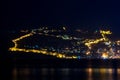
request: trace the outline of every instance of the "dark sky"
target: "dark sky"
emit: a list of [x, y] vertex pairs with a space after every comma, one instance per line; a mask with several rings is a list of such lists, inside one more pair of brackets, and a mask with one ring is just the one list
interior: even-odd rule
[[35, 28], [39, 26], [62, 26], [77, 27], [82, 28], [80, 27], [93, 28], [99, 28], [103, 27], [112, 29], [113, 31], [118, 32], [120, 33], [119, 29], [120, 23], [120, 1], [118, 0], [114, 1], [116, 0], [110, 1], [112, 0], [62, 0], [40, 0], [18, 0], [7, 0], [9, 1], [4, 1], [3, 10], [3, 27], [5, 27], [8, 29], [16, 29], [27, 28]]

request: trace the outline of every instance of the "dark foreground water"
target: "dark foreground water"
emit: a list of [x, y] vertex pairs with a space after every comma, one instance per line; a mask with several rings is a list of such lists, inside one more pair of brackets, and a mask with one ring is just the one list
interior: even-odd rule
[[13, 76], [13, 80], [39, 80], [37, 79], [42, 80], [120, 80], [120, 68], [115, 69], [113, 68], [86, 68], [82, 69], [76, 68], [31, 68], [27, 67], [21, 68], [17, 68], [15, 67], [12, 71]]
[[[46, 55], [45, 57], [41, 55], [26, 54], [22, 54], [18, 54], [17, 55], [11, 54], [11, 58], [12, 60], [8, 63], [11, 63], [12, 68], [12, 80], [120, 80], [120, 59], [116, 59], [112, 60], [108, 59], [100, 60], [102, 59], [84, 59], [76, 60], [56, 59], [48, 59], [49, 57], [49, 55], [47, 59], [46, 60]], [[43, 58], [45, 59], [40, 59]]]
[[13, 80], [120, 80], [120, 63], [119, 65], [120, 60], [40, 60], [34, 61], [36, 60], [30, 60], [25, 62], [25, 59], [24, 61], [20, 61], [14, 62], [14, 64], [12, 70], [12, 76]]

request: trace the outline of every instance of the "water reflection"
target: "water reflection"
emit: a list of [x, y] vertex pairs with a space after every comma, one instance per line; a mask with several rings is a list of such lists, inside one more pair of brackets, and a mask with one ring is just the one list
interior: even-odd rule
[[35, 68], [23, 67], [25, 68], [14, 68], [13, 71], [13, 80], [39, 80], [37, 79], [44, 80], [119, 80], [120, 78], [120, 68], [115, 69], [117, 68], [86, 68], [82, 69], [81, 67], [81, 69], [77, 68], [71, 69], [73, 68], [37, 68], [39, 67]]

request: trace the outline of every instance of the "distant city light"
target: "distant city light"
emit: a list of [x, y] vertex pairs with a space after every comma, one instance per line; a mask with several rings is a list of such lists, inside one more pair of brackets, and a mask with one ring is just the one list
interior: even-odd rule
[[[47, 27], [42, 27], [44, 28], [34, 29], [30, 30], [32, 31], [26, 30], [21, 30], [22, 33], [26, 33], [26, 34], [17, 38], [12, 40], [12, 41], [14, 44], [14, 46], [9, 48], [10, 51], [17, 51], [37, 53], [41, 54], [54, 56], [58, 58], [73, 59], [91, 58], [95, 58], [108, 59], [120, 58], [120, 40], [115, 41], [111, 39], [108, 38], [107, 35], [111, 35], [113, 33], [109, 30], [105, 30], [107, 31], [102, 30], [101, 29], [99, 33], [93, 33], [93, 35], [101, 34], [99, 35], [101, 36], [92, 36], [95, 38], [88, 38], [91, 36], [87, 35], [89, 37], [79, 36], [79, 34], [83, 34], [85, 35], [90, 33], [87, 31], [83, 31], [79, 29], [75, 30], [77, 34], [73, 34], [68, 32], [66, 29], [66, 27], [64, 27], [61, 29], [50, 29]], [[44, 39], [44, 43], [46, 43], [45, 48], [38, 44], [42, 43], [38, 41], [38, 43], [34, 45], [35, 46], [28, 44], [24, 44], [23, 46], [23, 39], [27, 39], [36, 35], [39, 35], [39, 37], [43, 36], [47, 38], [46, 41]], [[54, 42], [54, 44], [52, 43], [51, 47], [46, 45], [51, 45], [47, 42], [51, 41]], [[60, 44], [58, 46], [57, 44], [57, 39]], [[97, 57], [95, 56], [96, 54], [97, 56]], [[35, 42], [34, 40], [33, 42]], [[42, 41], [42, 38], [41, 39]]]

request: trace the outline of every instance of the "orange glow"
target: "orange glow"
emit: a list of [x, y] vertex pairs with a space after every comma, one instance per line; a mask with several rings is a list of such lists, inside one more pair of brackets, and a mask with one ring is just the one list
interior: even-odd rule
[[108, 58], [108, 53], [103, 53], [102, 56], [102, 58]]

